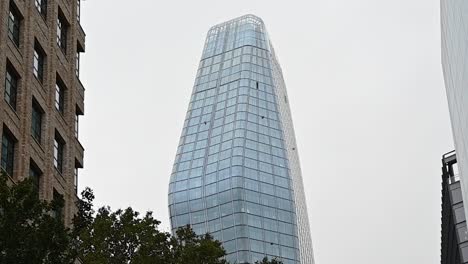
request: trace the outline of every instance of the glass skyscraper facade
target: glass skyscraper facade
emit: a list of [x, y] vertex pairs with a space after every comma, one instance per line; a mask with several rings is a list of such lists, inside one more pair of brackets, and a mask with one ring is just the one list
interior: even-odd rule
[[[460, 174], [461, 189], [464, 201], [468, 201], [468, 67], [465, 66], [468, 64], [468, 1], [462, 0], [441, 0], [441, 31], [442, 61], [446, 90], [454, 140]], [[465, 203], [465, 215], [468, 215], [468, 209]]]
[[199, 67], [177, 152], [169, 187], [169, 207], [173, 231], [189, 223], [197, 234], [209, 233], [222, 242], [228, 254], [226, 259], [232, 263], [253, 263], [265, 256], [276, 257], [286, 264], [314, 264], [313, 251], [301, 172], [287, 94], [281, 70], [262, 20], [254, 15], [246, 15], [215, 26], [209, 30]]

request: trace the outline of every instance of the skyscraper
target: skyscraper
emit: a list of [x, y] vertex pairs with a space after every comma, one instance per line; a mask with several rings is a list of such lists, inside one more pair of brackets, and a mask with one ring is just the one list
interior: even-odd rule
[[[462, 188], [463, 199], [468, 202], [468, 67], [465, 66], [468, 62], [468, 38], [467, 40], [468, 30], [468, 1], [460, 0], [441, 0], [441, 22], [442, 60], [446, 90], [449, 108], [457, 158], [460, 171], [460, 180]], [[465, 205], [465, 214], [468, 215], [468, 209]]]
[[461, 187], [459, 177], [456, 154], [452, 151], [442, 156], [442, 207], [441, 240], [441, 264], [457, 264], [468, 263], [468, 236], [465, 213], [464, 212], [464, 203], [461, 192]]
[[227, 259], [233, 263], [252, 263], [266, 256], [277, 257], [287, 264], [313, 264], [314, 260], [303, 184], [294, 132], [286, 89], [281, 69], [262, 20], [254, 15], [246, 15], [212, 27], [208, 33], [188, 109], [171, 177], [169, 191], [169, 208], [173, 230], [189, 223], [198, 234], [209, 232], [222, 242], [228, 254]]
[[85, 47], [85, 34], [80, 24], [80, 0], [0, 0], [0, 114], [2, 147], [0, 168], [13, 183], [31, 176], [37, 188], [39, 197], [46, 200], [60, 198], [64, 200], [65, 206], [59, 213], [63, 218], [66, 225], [70, 224], [76, 209], [75, 206], [77, 186], [78, 169], [83, 167], [84, 150], [78, 139], [78, 117], [84, 113], [84, 88], [79, 78], [79, 56]]

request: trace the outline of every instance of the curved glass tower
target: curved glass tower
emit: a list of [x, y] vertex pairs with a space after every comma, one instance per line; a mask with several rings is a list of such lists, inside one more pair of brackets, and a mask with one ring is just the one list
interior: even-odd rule
[[265, 256], [276, 257], [287, 264], [314, 264], [313, 253], [302, 178], [288, 99], [282, 73], [262, 20], [251, 14], [214, 26], [209, 30], [186, 117], [170, 181], [169, 196], [169, 207], [173, 231], [178, 227], [190, 224], [199, 235], [208, 232], [222, 242], [228, 254], [227, 259], [232, 263], [253, 263]]

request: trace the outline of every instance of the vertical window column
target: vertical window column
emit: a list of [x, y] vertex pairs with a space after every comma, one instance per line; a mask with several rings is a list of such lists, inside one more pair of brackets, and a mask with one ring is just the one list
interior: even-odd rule
[[44, 112], [40, 107], [38, 103], [34, 100], [33, 99], [32, 106], [32, 111], [31, 130], [31, 134], [34, 139], [40, 144], [41, 143], [42, 127], [42, 117]]
[[63, 222], [64, 217], [63, 213], [64, 201], [63, 195], [59, 193], [55, 188], [53, 191], [53, 201], [54, 209], [53, 207], [54, 216], [57, 218], [62, 220]]
[[29, 176], [35, 188], [39, 195], [40, 185], [40, 178], [42, 174], [41, 170], [38, 167], [31, 158], [30, 163], [29, 172]]
[[55, 107], [59, 113], [64, 114], [65, 104], [65, 89], [63, 83], [61, 83], [58, 79], [56, 83], [55, 100]]
[[18, 47], [20, 46], [20, 28], [21, 18], [18, 11], [17, 10], [12, 1], [10, 1], [10, 6], [8, 22], [8, 37], [12, 40], [14, 44]]
[[78, 139], [79, 137], [79, 121], [80, 115], [83, 115], [83, 111], [77, 106], [75, 108], [75, 138]]
[[79, 193], [78, 192], [78, 181], [79, 169], [75, 164], [74, 175], [74, 186], [75, 194]]
[[79, 135], [79, 115], [77, 112], [75, 115], [75, 138], [78, 139]]
[[34, 52], [33, 69], [33, 73], [37, 80], [41, 83], [43, 83], [44, 75], [44, 74], [45, 54], [42, 48], [36, 40], [34, 47]]
[[69, 25], [66, 21], [63, 15], [60, 12], [57, 18], [57, 43], [60, 48], [63, 52], [65, 55], [67, 52], [67, 45], [68, 29]]
[[48, 17], [47, 16], [47, 0], [35, 0], [35, 5], [37, 10], [41, 15], [44, 18]]
[[80, 53], [85, 51], [84, 50], [82, 46], [81, 46], [79, 42], [78, 41], [77, 46], [75, 61], [75, 74], [78, 79], [80, 76]]
[[14, 155], [16, 140], [10, 132], [4, 128], [3, 130], [2, 143], [1, 162], [1, 166], [2, 170], [8, 174], [9, 176], [13, 176], [14, 164]]
[[63, 139], [58, 133], [56, 130], [54, 141], [54, 165], [57, 170], [61, 173], [63, 173], [63, 167], [64, 155], [65, 143]]
[[77, 14], [77, 21], [80, 22], [81, 12], [81, 0], [77, 0], [77, 10], [76, 8]]
[[8, 65], [5, 77], [5, 86], [4, 97], [7, 103], [15, 110], [16, 110], [17, 97], [18, 83], [19, 79], [18, 75], [12, 68], [12, 67]]
[[80, 75], [80, 53], [78, 50], [76, 54], [75, 67], [75, 74], [78, 79]]

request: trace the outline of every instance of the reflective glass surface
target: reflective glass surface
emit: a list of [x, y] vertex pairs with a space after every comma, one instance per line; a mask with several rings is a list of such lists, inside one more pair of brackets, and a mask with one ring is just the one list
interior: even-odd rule
[[287, 263], [313, 263], [313, 255], [301, 176], [291, 119], [286, 92], [280, 68], [270, 44], [263, 22], [258, 17], [247, 15], [212, 27], [208, 34], [181, 136], [169, 187], [169, 206], [173, 231], [178, 227], [190, 224], [198, 234], [209, 232], [222, 242], [228, 254], [227, 259], [233, 263], [253, 263], [265, 256], [276, 257]]

